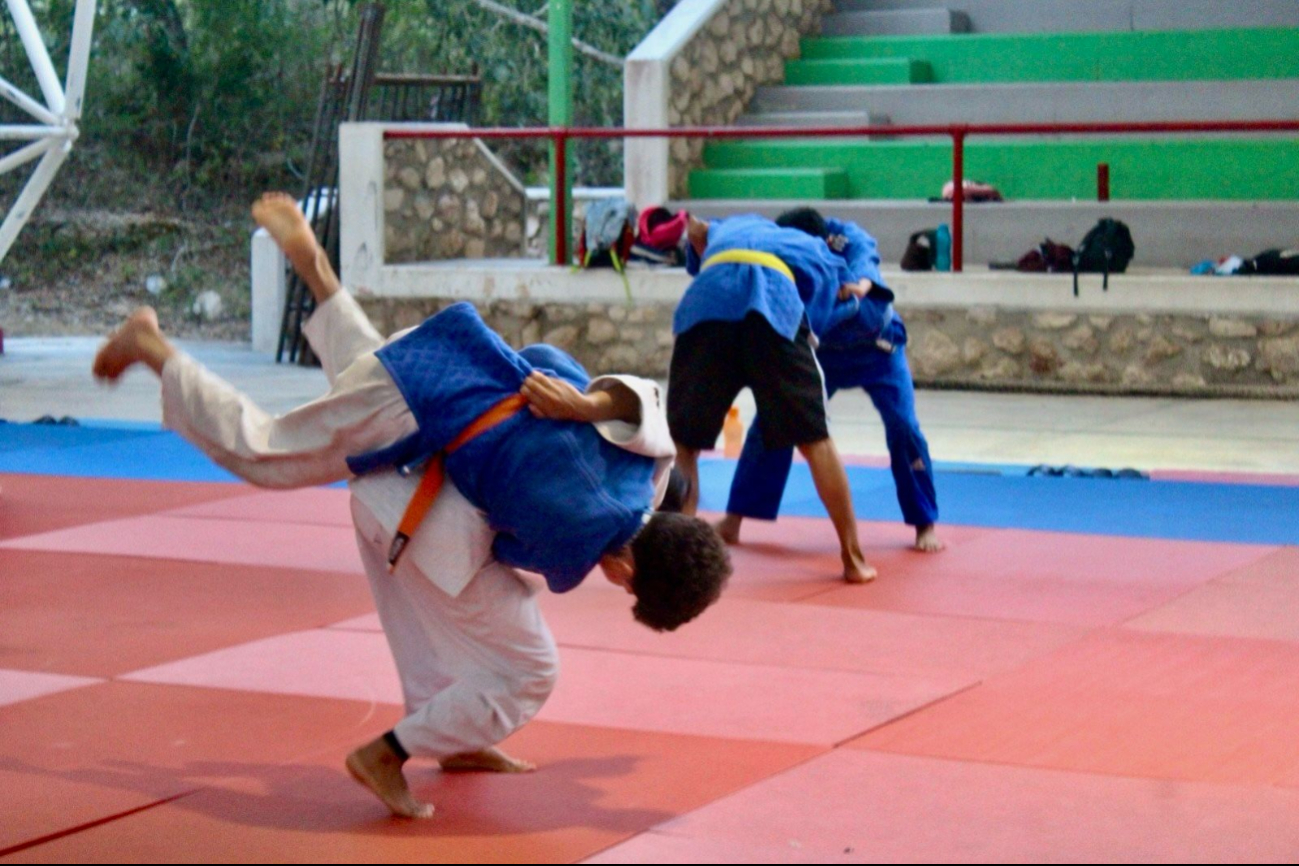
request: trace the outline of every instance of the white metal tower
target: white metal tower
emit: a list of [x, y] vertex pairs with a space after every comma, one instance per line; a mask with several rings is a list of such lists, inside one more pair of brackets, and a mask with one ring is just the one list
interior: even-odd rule
[[[4, 142], [6, 152], [0, 158], [0, 176], [34, 160], [40, 160], [0, 227], [0, 262], [4, 258], [63, 163], [79, 133], [77, 125], [81, 115], [97, 0], [77, 0], [74, 14], [66, 81], [61, 84], [26, 0], [5, 0], [43, 97], [43, 104], [0, 75], [0, 95], [23, 110], [35, 122], [16, 125], [0, 125], [0, 142]], [[19, 142], [16, 148], [9, 152], [11, 142]]]

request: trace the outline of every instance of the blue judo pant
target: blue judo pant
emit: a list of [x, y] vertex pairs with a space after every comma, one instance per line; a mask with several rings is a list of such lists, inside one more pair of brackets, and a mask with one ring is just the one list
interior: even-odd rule
[[[822, 351], [817, 355], [825, 374], [828, 397], [843, 389], [861, 387], [867, 392], [883, 421], [898, 500], [905, 522], [911, 526], [922, 527], [937, 523], [938, 511], [931, 458], [915, 412], [914, 385], [903, 347], [891, 353], [870, 348], [849, 352]], [[792, 465], [793, 449], [767, 450], [762, 443], [760, 417], [749, 430], [731, 488], [727, 512], [746, 517], [769, 520], [776, 519]]]

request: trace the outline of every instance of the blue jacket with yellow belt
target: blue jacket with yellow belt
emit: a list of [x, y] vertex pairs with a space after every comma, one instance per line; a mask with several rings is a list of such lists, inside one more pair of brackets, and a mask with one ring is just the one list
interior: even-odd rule
[[[553, 592], [565, 592], [580, 583], [604, 555], [630, 542], [652, 509], [654, 460], [612, 445], [591, 424], [538, 419], [525, 409], [472, 439], [446, 457], [446, 473], [472, 505], [482, 510], [496, 535], [492, 549], [499, 562], [542, 574]], [[437, 454], [489, 408], [520, 389], [526, 376], [536, 368], [585, 390], [590, 378], [573, 358], [550, 346], [532, 346], [516, 352], [485, 325], [472, 305], [459, 302], [429, 319], [409, 334], [384, 346], [376, 353], [401, 392], [420, 426], [416, 433], [388, 447], [348, 459], [351, 470], [358, 475], [384, 467], [412, 467]]]
[[[831, 252], [825, 242], [795, 229], [781, 228], [769, 219], [755, 215], [744, 215], [711, 222], [702, 264], [692, 247], [688, 251], [687, 271], [695, 276], [675, 312], [673, 327], [677, 336], [706, 321], [740, 321], [753, 311], [763, 316], [781, 336], [792, 341], [805, 314], [811, 331], [819, 337], [858, 312], [857, 300], [838, 301], [840, 285], [850, 281], [845, 260]], [[747, 250], [776, 256], [789, 273], [759, 264], [739, 262], [709, 265], [709, 259], [732, 250]]]

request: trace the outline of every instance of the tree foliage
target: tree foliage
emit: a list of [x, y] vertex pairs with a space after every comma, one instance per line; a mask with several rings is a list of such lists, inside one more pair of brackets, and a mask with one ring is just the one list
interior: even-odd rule
[[[247, 198], [256, 186], [290, 181], [294, 167], [303, 164], [325, 69], [349, 56], [361, 0], [100, 0], [83, 123], [83, 143], [92, 142], [103, 157], [159, 173], [182, 204], [195, 205], [207, 196]], [[388, 0], [380, 67], [387, 72], [466, 73], [476, 68], [484, 80], [481, 123], [508, 127], [546, 124], [547, 38], [466, 0]], [[584, 42], [624, 57], [655, 23], [663, 0], [580, 0], [574, 10], [574, 34]], [[574, 72], [576, 122], [581, 125], [619, 125], [622, 120], [622, 70], [577, 54]], [[578, 148], [578, 183], [620, 183], [621, 157], [616, 145], [592, 142]], [[74, 0], [31, 0], [57, 65], [65, 59]], [[23, 87], [34, 86], [9, 59], [23, 57], [7, 18], [0, 32], [0, 55], [8, 78]], [[526, 175], [542, 171], [544, 150], [533, 146], [509, 154]], [[545, 18], [543, 0], [497, 0], [524, 13]]]

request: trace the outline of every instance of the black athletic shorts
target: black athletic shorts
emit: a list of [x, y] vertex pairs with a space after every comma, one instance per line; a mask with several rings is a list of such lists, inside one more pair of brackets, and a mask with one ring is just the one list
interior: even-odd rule
[[753, 391], [760, 418], [764, 447], [774, 450], [819, 441], [828, 437], [824, 382], [810, 343], [810, 332], [805, 321], [792, 341], [780, 336], [762, 314], [752, 313], [738, 322], [712, 321], [701, 323], [676, 338], [670, 367], [667, 414], [673, 440], [688, 448], [703, 450], [714, 448], [728, 411], [740, 391], [747, 386]]

